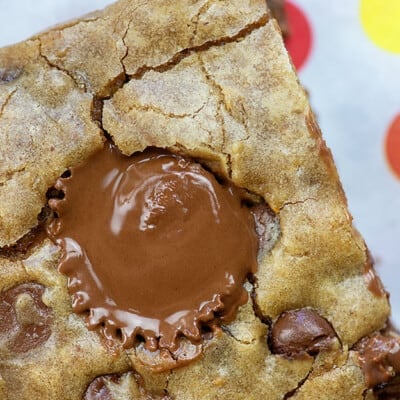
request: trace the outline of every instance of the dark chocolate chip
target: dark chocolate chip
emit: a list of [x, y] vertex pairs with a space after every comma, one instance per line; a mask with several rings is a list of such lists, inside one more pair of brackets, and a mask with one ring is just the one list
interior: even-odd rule
[[42, 345], [47, 341], [51, 334], [51, 325], [53, 317], [51, 309], [43, 303], [42, 296], [45, 290], [44, 286], [34, 283], [26, 283], [14, 287], [1, 293], [0, 296], [0, 338], [6, 338], [7, 347], [13, 352], [22, 353], [32, 350]]
[[86, 391], [84, 395], [84, 400], [113, 400], [113, 397], [109, 389], [105, 383], [110, 382], [117, 383], [119, 380], [119, 376], [115, 374], [111, 375], [100, 376], [96, 378], [91, 382]]
[[273, 324], [270, 334], [269, 343], [272, 353], [284, 355], [289, 357], [293, 357], [306, 354], [313, 355], [317, 354], [321, 350], [329, 350], [336, 338], [336, 334], [331, 325], [315, 311], [310, 309], [301, 309], [299, 310], [293, 310], [282, 313], [279, 317]]
[[23, 69], [19, 67], [13, 68], [1, 68], [0, 66], [0, 83], [8, 83], [18, 78], [22, 73]]
[[[15, 259], [19, 257], [24, 256], [28, 253], [29, 249], [33, 246], [39, 236], [41, 236], [42, 231], [39, 227], [35, 227], [20, 239], [13, 245], [0, 248], [0, 257], [8, 258], [11, 259]], [[44, 239], [44, 234], [43, 237]]]
[[399, 400], [400, 398], [400, 377], [395, 379], [394, 379], [388, 383], [380, 385], [374, 389], [373, 393], [374, 393], [376, 399], [379, 400]]
[[355, 346], [354, 350], [357, 351], [359, 360], [363, 371], [366, 383], [368, 387], [373, 387], [390, 381], [396, 374], [400, 374], [400, 339], [394, 337], [378, 334], [371, 337], [364, 338]]

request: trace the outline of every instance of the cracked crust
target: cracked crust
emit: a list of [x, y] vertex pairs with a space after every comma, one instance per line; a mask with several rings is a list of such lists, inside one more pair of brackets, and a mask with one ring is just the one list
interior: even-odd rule
[[55, 268], [59, 257], [59, 250], [47, 239], [31, 256], [24, 260], [11, 262], [0, 258], [0, 267], [1, 273], [0, 292], [23, 283], [32, 281], [47, 287], [43, 296], [43, 301], [54, 312], [54, 322], [51, 327], [51, 336], [43, 346], [28, 353], [15, 354], [9, 351], [6, 347], [0, 346], [0, 375], [5, 383], [5, 395], [2, 399], [80, 399], [87, 384], [98, 375], [115, 372], [120, 373], [128, 371], [130, 367], [127, 356], [118, 348], [112, 349], [104, 345], [97, 334], [88, 332], [82, 319], [72, 313], [68, 293], [66, 287], [66, 278], [59, 274]]
[[[65, 279], [57, 272], [58, 250], [46, 240], [21, 261], [0, 258], [0, 287], [2, 291], [24, 282], [37, 282], [47, 287], [43, 301], [53, 308], [55, 314], [51, 337], [44, 346], [21, 356], [15, 356], [0, 346], [0, 394], [7, 399], [82, 399], [86, 388], [99, 375], [118, 374], [118, 380], [105, 380], [106, 388], [117, 398], [135, 398], [216, 399], [306, 398], [359, 399], [366, 388], [357, 359], [346, 350], [362, 337], [384, 327], [389, 311], [386, 295], [377, 296], [368, 289], [363, 273], [368, 260], [365, 245], [353, 227], [333, 161], [322, 139], [305, 94], [298, 81], [284, 47], [278, 25], [271, 19], [264, 0], [237, 0], [228, 2], [212, 0], [174, 0], [160, 1], [121, 0], [104, 10], [45, 32], [23, 43], [0, 49], [0, 247], [12, 245], [37, 224], [37, 216], [46, 203], [46, 192], [61, 173], [85, 159], [103, 145], [105, 131], [126, 155], [153, 146], [167, 148], [199, 159], [214, 171], [263, 198], [279, 218], [280, 233], [273, 248], [261, 257], [253, 289], [254, 310], [250, 303], [241, 309], [235, 321], [205, 343], [202, 358], [178, 369], [155, 373], [139, 349], [124, 351], [117, 345], [102, 342], [96, 333], [87, 331], [82, 319], [71, 312]], [[313, 307], [333, 325], [343, 348], [293, 361], [270, 353], [267, 343], [268, 322], [285, 310]]]

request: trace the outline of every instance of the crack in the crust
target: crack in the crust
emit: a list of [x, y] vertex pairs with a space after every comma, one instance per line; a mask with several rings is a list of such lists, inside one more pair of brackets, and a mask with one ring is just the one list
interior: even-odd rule
[[363, 400], [365, 400], [366, 399], [368, 394], [369, 394], [369, 389], [366, 389], [362, 394], [363, 398], [362, 396]]
[[247, 112], [243, 104], [243, 103], [240, 102], [240, 107], [242, 111], [243, 115], [243, 116], [241, 119], [241, 124], [243, 127], [246, 133], [246, 137], [240, 140], [242, 142], [249, 140], [250, 136], [251, 136], [250, 133], [248, 125], [248, 122], [247, 122], [249, 119], [247, 115]]
[[169, 386], [169, 382], [171, 377], [173, 373], [173, 370], [171, 369], [168, 374], [166, 378], [166, 382], [164, 390], [165, 394], [167, 397], [167, 399], [170, 398], [169, 392], [168, 390]]
[[[124, 61], [129, 53], [129, 47], [126, 43], [126, 38], [134, 19], [131, 18], [121, 39], [126, 50], [120, 62], [124, 72], [124, 82], [115, 86], [111, 92], [110, 96], [99, 98], [94, 98], [93, 103], [101, 106], [93, 106], [93, 110], [98, 110], [97, 114], [92, 112], [92, 121], [98, 123], [102, 133], [107, 138], [111, 138], [104, 130], [102, 122], [102, 111], [105, 99], [112, 99], [114, 94], [121, 88], [133, 79], [141, 79], [147, 72], [152, 71], [163, 72], [173, 68], [185, 58], [196, 52], [200, 53], [213, 47], [222, 46], [228, 43], [232, 43], [237, 42], [250, 34], [255, 30], [260, 29], [268, 23], [269, 17], [266, 13], [256, 21], [247, 25], [236, 34], [232, 36], [223, 37], [216, 40], [210, 40], [198, 46], [192, 46], [198, 32], [198, 24], [201, 14], [207, 9], [209, 2], [207, 1], [200, 9], [198, 13], [194, 19], [195, 25], [191, 42], [192, 47], [184, 49], [174, 55], [171, 59], [164, 63], [157, 66], [145, 66], [139, 67], [133, 75], [127, 75]], [[232, 166], [231, 155], [223, 150], [226, 146], [226, 140], [227, 134], [222, 113], [223, 107], [230, 116], [229, 108], [226, 105], [222, 87], [215, 82], [207, 71], [200, 57], [199, 58], [201, 67], [208, 81], [213, 88], [220, 100], [216, 112], [215, 119], [218, 121], [222, 131], [222, 147], [220, 151], [225, 158], [227, 173], [230, 178], [232, 174]], [[182, 114], [166, 113], [154, 106], [134, 106], [130, 109], [136, 108], [145, 111], [151, 110], [171, 118], [185, 118], [189, 117], [194, 118], [207, 105], [204, 104], [192, 114]], [[42, 53], [40, 41], [40, 53], [49, 65], [58, 69], [64, 72], [70, 76], [78, 87], [81, 86], [67, 70], [62, 69], [50, 62]], [[206, 128], [205, 130], [208, 134], [211, 144], [212, 134]], [[247, 125], [241, 121], [246, 132], [248, 133]], [[132, 14], [143, 4], [140, 4], [130, 13]], [[212, 150], [216, 150], [209, 144], [204, 144]]]
[[[178, 65], [182, 60], [195, 53], [199, 54], [213, 47], [223, 46], [228, 43], [235, 43], [246, 37], [254, 31], [261, 28], [267, 24], [269, 20], [269, 16], [267, 13], [263, 15], [256, 21], [247, 25], [233, 36], [227, 36], [214, 40], [210, 40], [198, 46], [193, 45], [198, 29], [198, 24], [201, 14], [206, 10], [209, 5], [207, 0], [193, 20], [195, 25], [192, 37], [190, 41], [191, 46], [180, 51], [175, 54], [166, 62], [156, 66], [152, 66], [144, 65], [140, 67], [131, 75], [126, 75], [126, 67], [124, 61], [129, 53], [129, 47], [126, 43], [126, 38], [133, 20], [131, 19], [122, 37], [122, 41], [126, 49], [124, 56], [120, 60], [122, 67], [125, 72], [125, 82], [119, 87], [122, 88], [133, 79], [138, 80], [142, 78], [147, 72], [154, 71], [162, 73], [171, 69]], [[224, 97], [223, 90], [212, 78], [206, 69], [199, 55], [200, 64], [207, 80], [214, 89], [220, 101], [218, 107], [215, 117], [221, 127], [222, 133], [222, 147], [221, 151], [226, 159], [226, 167], [230, 178], [232, 174], [232, 168], [231, 155], [223, 151], [226, 146], [226, 139], [227, 135], [222, 112], [222, 107], [234, 118], [229, 111]], [[145, 110], [151, 110], [171, 118], [181, 118], [190, 117], [194, 118], [196, 114], [200, 112], [204, 105], [193, 114], [180, 114], [166, 113], [154, 106], [147, 106], [143, 109], [136, 106], [131, 107], [131, 109], [135, 108]], [[247, 125], [241, 122], [246, 132], [248, 133]], [[207, 129], [210, 139], [213, 137]], [[112, 99], [113, 95], [118, 89], [108, 98]], [[208, 146], [214, 151], [216, 150], [210, 145]], [[133, 12], [140, 6], [139, 4]]]
[[[125, 48], [125, 53], [120, 60], [120, 62], [125, 74], [125, 76], [127, 76], [126, 69], [124, 62], [124, 61], [127, 57], [129, 53], [129, 46], [127, 46], [126, 42], [126, 38], [128, 34], [130, 28], [133, 22], [134, 21], [133, 16], [138, 9], [146, 4], [147, 3], [140, 3], [134, 8], [130, 14], [130, 19], [126, 28], [126, 29], [121, 38], [123, 44]], [[130, 80], [126, 80], [127, 83]], [[121, 16], [122, 12], [120, 15]]]
[[78, 82], [75, 77], [71, 74], [71, 72], [64, 68], [62, 68], [56, 64], [50, 61], [48, 57], [43, 53], [42, 46], [42, 41], [40, 37], [38, 37], [39, 43], [39, 54], [41, 58], [45, 61], [50, 68], [53, 68], [61, 72], [66, 74], [67, 76], [71, 78], [75, 85], [86, 93], [87, 92], [87, 88], [85, 84], [83, 83]]
[[242, 340], [236, 337], [229, 328], [229, 327], [225, 325], [221, 325], [221, 327], [222, 331], [237, 342], [243, 345], [250, 345], [254, 344], [257, 340], [258, 339], [254, 338], [251, 340], [250, 341]]
[[252, 286], [252, 289], [250, 293], [250, 297], [252, 302], [252, 306], [255, 317], [259, 319], [261, 323], [262, 323], [268, 327], [268, 332], [270, 332], [272, 324], [272, 318], [263, 314], [260, 306], [259, 305], [257, 301], [257, 294], [256, 290], [258, 287], [257, 277], [253, 274], [252, 275], [248, 277], [248, 279]]
[[127, 27], [121, 39], [122, 42], [125, 48], [125, 52], [123, 56], [121, 57], [120, 62], [122, 68], [125, 74], [125, 81], [127, 81], [127, 75], [126, 68], [124, 62], [124, 61], [127, 57], [129, 53], [129, 48], [126, 43], [125, 41], [132, 22], [133, 22], [133, 20], [132, 18], [129, 22]]
[[221, 127], [222, 133], [222, 152], [227, 158], [229, 174], [231, 177], [232, 166], [231, 159], [231, 155], [228, 153], [223, 151], [226, 147], [227, 137], [228, 135], [225, 127], [225, 123], [224, 118], [222, 114], [222, 109], [235, 120], [241, 124], [246, 133], [246, 137], [240, 140], [243, 141], [248, 140], [250, 136], [246, 117], [247, 113], [242, 102], [240, 105], [243, 113], [243, 117], [238, 120], [233, 114], [228, 106], [227, 100], [225, 96], [223, 87], [219, 84], [207, 69], [203, 59], [200, 52], [198, 54], [198, 58], [200, 65], [202, 71], [206, 80], [210, 86], [216, 94], [217, 98], [219, 99], [218, 106], [215, 118], [219, 123]]
[[37, 217], [37, 224], [32, 228], [23, 236], [13, 244], [6, 246], [0, 247], [0, 258], [6, 258], [15, 261], [22, 261], [27, 258], [33, 249], [40, 243], [44, 240], [45, 236], [45, 231], [48, 221], [51, 216], [48, 208], [44, 207]]
[[220, 123], [222, 131], [222, 139], [223, 143], [222, 147], [225, 148], [226, 144], [227, 132], [226, 132], [224, 119], [222, 113], [222, 109], [236, 121], [240, 123], [244, 129], [246, 133], [246, 137], [240, 140], [242, 141], [249, 140], [250, 135], [247, 122], [248, 118], [246, 118], [247, 114], [243, 104], [239, 103], [243, 113], [243, 117], [238, 120], [233, 114], [228, 106], [227, 100], [225, 96], [223, 87], [218, 83], [207, 69], [203, 59], [200, 52], [198, 53], [198, 57], [200, 64], [200, 66], [205, 78], [212, 88], [216, 94], [219, 100], [218, 105], [216, 120]]
[[138, 68], [130, 77], [130, 79], [141, 79], [148, 71], [164, 72], [173, 68], [190, 55], [197, 52], [203, 52], [215, 47], [223, 46], [229, 43], [237, 42], [246, 37], [254, 31], [263, 27], [267, 24], [269, 18], [268, 14], [265, 14], [256, 21], [247, 25], [236, 34], [232, 36], [225, 36], [218, 39], [207, 41], [200, 45], [186, 48], [173, 55], [170, 59], [163, 63], [155, 66], [144, 65]]
[[202, 14], [208, 9], [209, 5], [209, 1], [207, 0], [200, 8], [198, 12], [195, 17], [193, 17], [191, 21], [194, 25], [194, 27], [192, 37], [190, 41], [190, 46], [193, 47], [194, 45], [195, 40], [197, 36], [199, 21]]
[[211, 88], [215, 93], [218, 100], [218, 104], [214, 118], [217, 121], [221, 128], [222, 136], [222, 145], [220, 150], [222, 154], [226, 157], [226, 165], [229, 177], [231, 178], [232, 174], [232, 168], [231, 155], [223, 150], [226, 148], [227, 133], [226, 131], [224, 118], [222, 114], [222, 108], [229, 114], [228, 108], [226, 104], [226, 100], [223, 92], [223, 88], [219, 85], [217, 83], [208, 72], [206, 68], [203, 60], [200, 54], [198, 54], [198, 59], [200, 66], [202, 72], [206, 80]]
[[[26, 167], [24, 166], [11, 171], [8, 171], [5, 173], [0, 181], [0, 187], [4, 186], [6, 183], [13, 179], [14, 176], [25, 171], [26, 169]], [[0, 115], [1, 117], [1, 112]]]
[[237, 342], [240, 343], [242, 343], [242, 341], [234, 336], [232, 332], [229, 330], [227, 326], [223, 325], [221, 325], [221, 328], [224, 333], [226, 333], [226, 334]]
[[181, 119], [190, 118], [194, 119], [204, 108], [207, 104], [207, 102], [205, 102], [196, 110], [193, 113], [189, 114], [184, 114], [186, 113], [181, 114], [169, 113], [165, 112], [160, 108], [153, 105], [145, 105], [135, 104], [129, 107], [128, 112], [127, 110], [128, 113], [133, 110], [143, 111], [148, 112], [148, 111], [152, 111], [155, 113], [160, 114], [168, 118], [177, 119]]
[[[310, 376], [314, 371], [315, 365], [317, 361], [317, 359], [314, 355], [314, 360], [306, 377], [301, 380], [296, 388], [289, 392], [284, 395], [283, 400], [286, 400], [296, 395], [297, 393], [306, 382]], [[345, 358], [340, 365], [341, 366], [342, 366], [348, 363], [350, 356], [350, 352], [347, 352]], [[339, 366], [337, 365], [336, 364], [335, 368]], [[339, 338], [338, 335], [337, 338]]]
[[146, 383], [144, 379], [140, 373], [136, 369], [132, 367], [133, 375], [134, 373], [134, 378], [138, 386], [139, 391], [145, 400], [174, 400], [171, 396], [168, 391], [169, 381], [170, 377], [172, 376], [173, 370], [169, 370], [168, 376], [166, 378], [164, 388], [160, 390], [162, 390], [163, 394], [160, 394], [159, 389], [157, 394], [152, 391], [146, 390]]
[[200, 54], [198, 54], [198, 59], [200, 66], [201, 70], [203, 73], [204, 77], [218, 99], [218, 106], [216, 111], [215, 118], [221, 127], [222, 133], [223, 147], [225, 147], [226, 139], [226, 132], [224, 119], [221, 110], [224, 109], [229, 114], [228, 108], [226, 104], [226, 100], [223, 92], [223, 88], [219, 85], [217, 83], [212, 77], [209, 73], [206, 68], [203, 60]]
[[[184, 154], [190, 153], [190, 151], [187, 147], [187, 146], [183, 144], [178, 141], [174, 141], [176, 142], [168, 148], [175, 148], [182, 152]], [[227, 173], [229, 178], [231, 178], [230, 161], [230, 155], [222, 152], [219, 152], [225, 157], [225, 161], [224, 163], [227, 167]], [[208, 149], [209, 149], [211, 153], [215, 153], [216, 151], [214, 147], [209, 143], [204, 142], [200, 142], [198, 147], [202, 147], [203, 146]], [[200, 129], [203, 129], [209, 136], [211, 142], [212, 137], [212, 133], [205, 129], [200, 125]], [[198, 162], [202, 163], [201, 156]], [[214, 171], [215, 174], [218, 175], [218, 173]]]
[[311, 201], [317, 202], [318, 200], [314, 198], [310, 197], [311, 198], [307, 198], [300, 200], [290, 201], [284, 202], [282, 206], [279, 208], [279, 212], [280, 212], [286, 207], [292, 205], [304, 204], [305, 203]]
[[291, 398], [297, 394], [297, 393], [305, 383], [313, 371], [314, 368], [315, 358], [313, 364], [311, 367], [309, 371], [305, 377], [298, 383], [297, 387], [288, 392], [284, 395], [283, 400], [286, 400]]
[[16, 93], [17, 89], [16, 87], [15, 89], [10, 92], [7, 96], [5, 100], [1, 106], [0, 107], [0, 118], [1, 118], [5, 109], [9, 103], [14, 94]]

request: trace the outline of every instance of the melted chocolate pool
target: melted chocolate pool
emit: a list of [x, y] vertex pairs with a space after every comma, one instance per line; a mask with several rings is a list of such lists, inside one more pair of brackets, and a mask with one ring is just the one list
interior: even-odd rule
[[94, 329], [99, 327], [107, 338], [121, 338], [125, 347], [133, 346], [138, 336], [144, 338], [149, 349], [164, 348], [176, 350], [178, 337], [183, 335], [194, 341], [201, 341], [201, 326], [218, 320], [225, 321], [233, 318], [238, 307], [246, 301], [247, 295], [242, 285], [248, 274], [256, 272], [258, 244], [253, 215], [243, 204], [243, 192], [229, 183], [220, 184], [213, 175], [196, 162], [162, 150], [150, 150], [128, 157], [124, 156], [110, 143], [80, 166], [70, 169], [70, 176], [58, 179], [55, 187], [66, 195], [63, 199], [51, 199], [49, 205], [59, 215], [48, 228], [48, 234], [62, 249], [63, 255], [58, 269], [69, 277], [68, 284], [73, 301], [73, 310], [78, 313], [89, 312], [88, 326]]

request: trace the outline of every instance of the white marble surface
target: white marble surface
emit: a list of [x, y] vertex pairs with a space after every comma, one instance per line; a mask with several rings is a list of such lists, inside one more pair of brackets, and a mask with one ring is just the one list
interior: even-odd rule
[[[377, 261], [377, 268], [391, 294], [394, 321], [400, 326], [400, 256], [400, 182], [387, 172], [382, 149], [382, 128], [380, 123], [382, 119], [390, 120], [400, 109], [400, 81], [397, 76], [400, 69], [400, 58], [385, 54], [366, 40], [358, 22], [358, 0], [339, 0], [332, 2], [317, 0], [293, 0], [306, 10], [311, 17], [316, 37], [313, 55], [301, 74], [301, 79], [309, 91], [327, 142], [333, 151], [355, 220], [356, 225], [366, 239]], [[52, 25], [100, 8], [112, 2], [107, 0], [0, 0], [0, 46], [17, 42]]]

